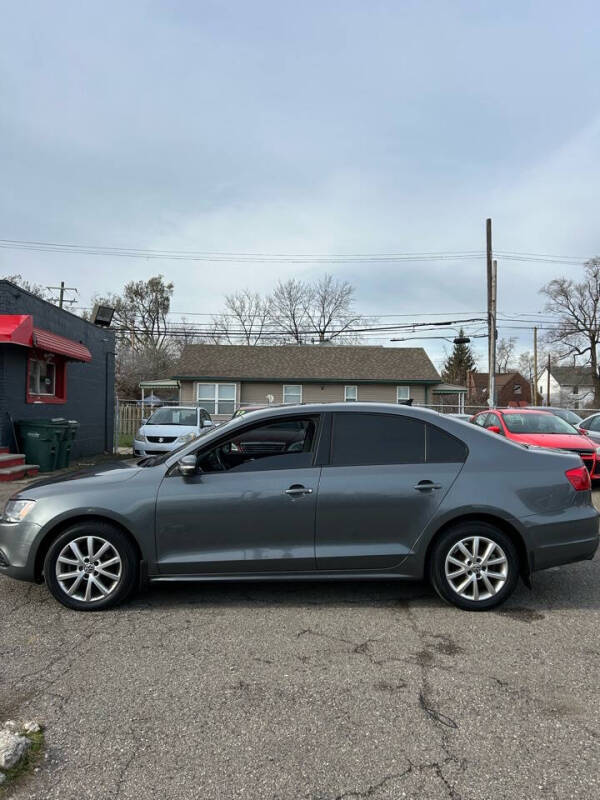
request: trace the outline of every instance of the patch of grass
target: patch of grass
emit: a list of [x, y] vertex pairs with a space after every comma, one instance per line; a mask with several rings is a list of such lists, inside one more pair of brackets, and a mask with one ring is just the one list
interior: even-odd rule
[[7, 779], [0, 786], [0, 798], [4, 797], [8, 789], [13, 786], [15, 782], [31, 772], [38, 762], [44, 747], [44, 735], [43, 730], [35, 733], [24, 733], [18, 734], [28, 738], [32, 744], [22, 759], [15, 767], [3, 772]]
[[119, 447], [132, 447], [134, 438], [133, 435], [120, 434], [118, 442]]

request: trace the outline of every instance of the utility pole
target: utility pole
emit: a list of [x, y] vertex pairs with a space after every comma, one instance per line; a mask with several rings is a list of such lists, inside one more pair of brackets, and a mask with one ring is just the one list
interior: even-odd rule
[[538, 369], [538, 360], [537, 337], [537, 327], [534, 327], [534, 337], [533, 342], [534, 352], [533, 378], [534, 376], [533, 385], [533, 405], [536, 406], [538, 405], [537, 400], [537, 391]]
[[78, 290], [74, 287], [66, 287], [64, 281], [61, 281], [60, 286], [47, 286], [46, 288], [50, 290], [55, 290], [59, 292], [59, 298], [51, 298], [51, 302], [55, 302], [58, 299], [58, 304], [61, 309], [63, 308], [65, 303], [72, 304], [76, 302], [76, 298], [69, 299], [65, 299], [65, 291], [74, 292], [77, 296]]
[[550, 406], [550, 381], [551, 359], [550, 352], [548, 355], [547, 368], [547, 391], [546, 406]]
[[489, 217], [486, 221], [486, 257], [487, 291], [488, 335], [488, 404], [491, 408], [495, 406], [496, 332], [495, 305], [495, 286], [496, 282], [494, 274], [494, 264], [492, 256], [492, 221]]

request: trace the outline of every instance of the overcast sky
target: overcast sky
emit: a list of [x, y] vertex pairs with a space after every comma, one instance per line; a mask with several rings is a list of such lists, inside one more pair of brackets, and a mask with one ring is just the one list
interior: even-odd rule
[[[597, 1], [509, 0], [498, 2], [446, 0], [294, 0], [127, 2], [21, 2], [4, 5], [0, 54], [0, 151], [2, 155], [0, 238], [158, 249], [277, 253], [350, 253], [483, 250], [485, 217], [494, 218], [494, 246], [499, 250], [589, 256], [600, 253], [600, 97]], [[315, 277], [327, 270], [355, 284], [358, 309], [367, 314], [404, 314], [481, 311], [485, 303], [485, 261], [311, 265], [211, 264], [20, 252], [1, 249], [0, 274], [20, 272], [38, 283], [77, 286], [84, 306], [94, 292], [118, 291], [125, 281], [162, 273], [176, 284], [172, 309], [186, 313], [219, 311], [223, 293], [248, 286], [267, 292], [279, 276]], [[541, 310], [540, 285], [557, 274], [580, 275], [580, 267], [499, 261], [499, 308], [509, 313]], [[426, 346], [437, 361], [442, 345], [433, 341]], [[531, 346], [526, 332], [520, 346]]]

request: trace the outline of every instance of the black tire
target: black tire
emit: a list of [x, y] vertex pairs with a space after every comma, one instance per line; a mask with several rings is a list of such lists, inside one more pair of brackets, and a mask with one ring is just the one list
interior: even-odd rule
[[[429, 578], [438, 595], [446, 602], [464, 610], [477, 611], [485, 611], [501, 605], [514, 591], [519, 578], [519, 558], [515, 547], [510, 537], [492, 524], [485, 522], [471, 521], [457, 524], [443, 533], [434, 544], [429, 561]], [[499, 586], [496, 594], [477, 600], [464, 596], [456, 591], [446, 574], [446, 560], [453, 548], [461, 541], [472, 537], [482, 537], [493, 542], [502, 550], [507, 562], [505, 582], [501, 585], [497, 580], [489, 579], [493, 586]], [[478, 578], [478, 587], [483, 586], [482, 595], [488, 592], [482, 582], [483, 578]], [[465, 580], [471, 573], [465, 573]]]
[[[128, 536], [108, 522], [98, 521], [82, 521], [71, 526], [62, 532], [51, 545], [45, 557], [43, 572], [46, 584], [55, 599], [68, 608], [80, 611], [99, 611], [114, 607], [126, 601], [136, 588], [139, 571], [139, 557]], [[83, 537], [96, 537], [109, 543], [121, 560], [120, 573], [114, 587], [107, 596], [87, 600], [70, 597], [57, 578], [57, 564], [60, 553], [69, 543]]]

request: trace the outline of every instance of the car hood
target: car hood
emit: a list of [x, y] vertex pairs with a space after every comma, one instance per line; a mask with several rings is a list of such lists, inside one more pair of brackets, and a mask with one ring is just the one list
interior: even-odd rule
[[119, 460], [121, 461], [108, 462], [56, 476], [49, 476], [33, 482], [19, 491], [18, 495], [32, 499], [49, 495], [65, 489], [65, 484], [69, 484], [69, 488], [76, 488], [73, 483], [84, 484], [98, 486], [113, 483], [121, 483], [134, 477], [141, 471], [134, 460]]
[[524, 444], [536, 445], [541, 447], [574, 450], [581, 450], [586, 449], [595, 450], [597, 445], [585, 436], [574, 434], [517, 434], [509, 433], [509, 438], [514, 441]]
[[150, 425], [146, 424], [140, 428], [141, 433], [146, 436], [159, 437], [179, 437], [191, 433], [197, 434], [199, 430], [198, 426], [168, 425]]

